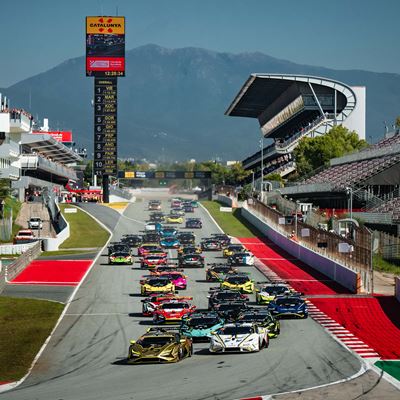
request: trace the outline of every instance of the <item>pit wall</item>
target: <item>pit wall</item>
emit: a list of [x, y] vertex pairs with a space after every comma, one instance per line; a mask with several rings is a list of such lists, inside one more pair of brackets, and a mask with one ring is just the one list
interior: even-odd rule
[[275, 230], [266, 222], [262, 220], [255, 214], [251, 211], [245, 208], [241, 208], [241, 215], [274, 243], [294, 257], [300, 260], [319, 272], [333, 280], [354, 293], [358, 293], [360, 286], [360, 276], [357, 272], [353, 271], [342, 265], [315, 252], [310, 249], [303, 246], [297, 242], [290, 239]]
[[400, 277], [398, 276], [399, 277], [395, 277], [395, 294], [396, 298], [400, 303]]
[[218, 194], [217, 197], [217, 201], [230, 207], [234, 208], [238, 207], [237, 202], [233, 197], [231, 197], [224, 195]]

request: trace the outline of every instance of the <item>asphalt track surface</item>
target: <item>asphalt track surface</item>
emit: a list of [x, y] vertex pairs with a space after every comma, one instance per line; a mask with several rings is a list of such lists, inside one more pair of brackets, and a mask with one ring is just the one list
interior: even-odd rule
[[[263, 394], [291, 391], [337, 381], [357, 373], [361, 366], [359, 360], [335, 341], [313, 320], [282, 320], [280, 337], [271, 340], [269, 348], [254, 354], [239, 354], [213, 355], [208, 353], [206, 344], [195, 344], [193, 357], [176, 364], [160, 365], [126, 365], [125, 361], [130, 339], [136, 339], [152, 324], [150, 318], [142, 317], [138, 279], [146, 272], [139, 268], [139, 263], [132, 266], [108, 266], [105, 255], [100, 257], [77, 293], [67, 312], [31, 373], [24, 383], [12, 391], [1, 394], [0, 399], [81, 400], [124, 399], [145, 400], [165, 398], [178, 400], [189, 399], [235, 399]], [[146, 202], [131, 204], [121, 217], [117, 212], [100, 206], [88, 205], [84, 207], [114, 231], [114, 239], [118, 240], [124, 233], [134, 233], [143, 229], [145, 220], [149, 213], [145, 210]], [[194, 304], [200, 309], [206, 309], [208, 288], [216, 285], [205, 282], [205, 274], [203, 269], [186, 269], [189, 279], [188, 290], [180, 292], [194, 297]], [[203, 209], [197, 209], [195, 214], [203, 219], [203, 230], [195, 232], [198, 239], [219, 231], [216, 226]], [[264, 277], [254, 267], [244, 267], [256, 281], [264, 281]], [[206, 253], [206, 262], [221, 262], [220, 253]], [[164, 200], [163, 207], [167, 208], [168, 203]]]

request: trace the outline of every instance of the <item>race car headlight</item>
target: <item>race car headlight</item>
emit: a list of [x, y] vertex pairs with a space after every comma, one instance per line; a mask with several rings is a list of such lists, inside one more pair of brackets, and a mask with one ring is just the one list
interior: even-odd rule
[[212, 336], [211, 339], [211, 345], [214, 347], [225, 347], [223, 342], [221, 338], [218, 336]]

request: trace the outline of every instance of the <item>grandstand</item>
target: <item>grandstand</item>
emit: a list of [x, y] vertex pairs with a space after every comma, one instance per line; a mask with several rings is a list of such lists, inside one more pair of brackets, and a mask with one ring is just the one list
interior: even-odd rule
[[361, 219], [372, 228], [398, 234], [400, 229], [400, 130], [396, 131], [387, 134], [383, 140], [360, 151], [338, 158], [331, 160], [329, 166], [304, 180], [293, 185], [280, 189], [282, 194], [303, 201], [311, 202], [315, 205], [324, 208], [345, 209], [349, 207], [349, 190], [351, 192], [353, 212], [353, 216]]
[[341, 124], [351, 130], [355, 130], [361, 138], [365, 138], [365, 87], [351, 87], [340, 82], [325, 78], [299, 75], [252, 74], [246, 82], [226, 112], [225, 115], [257, 118], [261, 129], [262, 137], [273, 140], [271, 144], [242, 161], [243, 167], [247, 170], [252, 170], [257, 178], [261, 176], [261, 164], [264, 168], [264, 174], [275, 172], [285, 176], [294, 171], [296, 167], [292, 152], [302, 138], [308, 136], [325, 135], [334, 125]]

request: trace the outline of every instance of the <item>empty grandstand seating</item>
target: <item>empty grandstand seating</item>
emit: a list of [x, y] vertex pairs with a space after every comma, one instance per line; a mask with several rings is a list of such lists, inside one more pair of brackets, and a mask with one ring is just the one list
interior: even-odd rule
[[333, 166], [326, 169], [303, 182], [306, 184], [327, 183], [331, 183], [335, 189], [343, 189], [347, 186], [354, 186], [362, 183], [371, 177], [397, 163], [400, 162], [400, 155], [389, 155], [383, 157], [367, 159]]
[[392, 213], [393, 215], [393, 220], [399, 221], [400, 219], [400, 197], [397, 197], [369, 211], [375, 212], [386, 213]]

